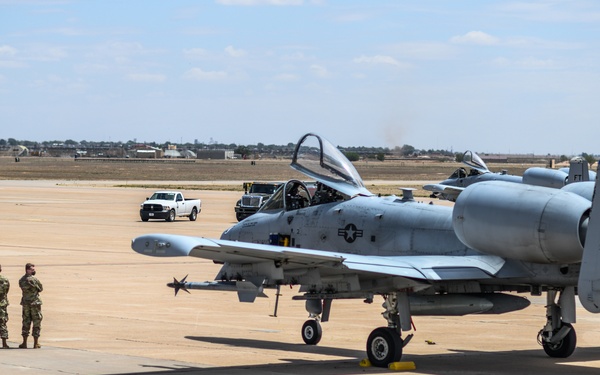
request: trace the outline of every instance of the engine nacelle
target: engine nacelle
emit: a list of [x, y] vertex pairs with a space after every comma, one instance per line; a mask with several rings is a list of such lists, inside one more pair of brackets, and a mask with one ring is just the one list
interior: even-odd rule
[[524, 172], [522, 182], [526, 184], [540, 186], [555, 188], [561, 188], [566, 185], [569, 174], [561, 170], [556, 170], [538, 167], [533, 167], [529, 168]]
[[590, 201], [592, 201], [594, 190], [595, 185], [595, 181], [582, 181], [584, 182], [571, 183], [564, 186], [561, 190], [570, 192], [578, 195]]
[[591, 202], [575, 194], [558, 189], [496, 181], [472, 184], [460, 194], [453, 209], [453, 227], [458, 238], [467, 246], [484, 253], [502, 257], [538, 263], [572, 263], [581, 261]]

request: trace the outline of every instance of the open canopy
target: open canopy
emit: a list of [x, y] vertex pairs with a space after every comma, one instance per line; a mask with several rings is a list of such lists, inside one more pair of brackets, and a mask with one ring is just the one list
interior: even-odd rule
[[466, 151], [463, 155], [463, 163], [470, 167], [482, 173], [486, 173], [490, 171], [482, 159], [474, 152], [470, 151]]
[[295, 149], [291, 165], [291, 167], [304, 174], [351, 197], [357, 195], [364, 195], [369, 196], [373, 194], [366, 189], [360, 176], [350, 161], [334, 146], [328, 141], [317, 135], [309, 132], [300, 139]]

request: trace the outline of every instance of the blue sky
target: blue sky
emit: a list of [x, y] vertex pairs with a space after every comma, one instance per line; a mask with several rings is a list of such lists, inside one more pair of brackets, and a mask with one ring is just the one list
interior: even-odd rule
[[339, 146], [401, 146], [407, 143], [417, 148], [461, 151], [528, 153], [599, 153], [600, 85], [600, 1], [352, 1], [266, 0], [170, 1], [136, 0], [122, 1], [0, 0], [0, 138], [36, 140], [156, 141], [288, 144], [309, 131], [318, 132]]

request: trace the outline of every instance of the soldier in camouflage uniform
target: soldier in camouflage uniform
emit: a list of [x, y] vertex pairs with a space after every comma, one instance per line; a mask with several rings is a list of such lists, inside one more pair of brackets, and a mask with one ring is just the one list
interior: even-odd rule
[[39, 294], [43, 289], [41, 282], [35, 277], [35, 265], [28, 263], [25, 265], [26, 273], [19, 281], [19, 285], [22, 290], [22, 297], [21, 301], [22, 309], [22, 317], [23, 321], [22, 328], [23, 343], [19, 345], [19, 348], [27, 348], [27, 337], [28, 339], [31, 324], [33, 324], [32, 335], [34, 339], [34, 344], [33, 348], [39, 348], [41, 347], [38, 341], [40, 335], [42, 316], [41, 308], [42, 302], [39, 296]]
[[[5, 349], [10, 348], [7, 344], [8, 335], [7, 326], [8, 317], [7, 308], [9, 304], [7, 296], [10, 288], [10, 284], [7, 278], [1, 275], [0, 276], [0, 337], [2, 340], [2, 348]], [[0, 272], [2, 271], [1, 264], [0, 266]]]

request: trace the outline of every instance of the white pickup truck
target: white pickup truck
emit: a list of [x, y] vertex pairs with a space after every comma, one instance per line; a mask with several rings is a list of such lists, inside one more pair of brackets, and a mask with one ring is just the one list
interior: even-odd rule
[[181, 216], [188, 217], [190, 221], [195, 221], [201, 210], [201, 199], [186, 199], [180, 191], [157, 191], [150, 197], [146, 201], [141, 204], [140, 211], [140, 216], [142, 221], [147, 221], [150, 219], [163, 219], [170, 222], [174, 221], [177, 216]]

